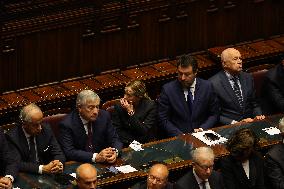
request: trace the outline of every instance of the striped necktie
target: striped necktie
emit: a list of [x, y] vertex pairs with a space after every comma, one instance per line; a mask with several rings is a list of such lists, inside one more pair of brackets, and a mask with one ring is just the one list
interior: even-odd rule
[[233, 89], [236, 96], [238, 100], [239, 104], [241, 108], [242, 109], [243, 109], [244, 103], [243, 104], [243, 99], [240, 88], [238, 83], [238, 79], [239, 80], [237, 76], [234, 77], [233, 76], [231, 80], [233, 81]]

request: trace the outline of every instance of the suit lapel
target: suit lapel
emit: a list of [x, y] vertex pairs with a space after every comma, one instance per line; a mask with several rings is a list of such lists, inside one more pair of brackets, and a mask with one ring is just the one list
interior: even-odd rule
[[193, 173], [193, 168], [190, 172], [190, 178], [192, 179], [191, 181], [189, 180], [188, 184], [189, 182], [192, 186], [192, 188], [194, 188], [199, 189], [199, 185]]
[[28, 159], [29, 157], [29, 148], [28, 143], [21, 126], [19, 125], [17, 125], [16, 134], [14, 134], [18, 137], [15, 137], [15, 142], [19, 149], [19, 150], [22, 154], [24, 158], [24, 159]]
[[240, 76], [240, 80], [241, 88], [243, 99], [244, 106], [246, 104], [247, 100], [247, 95], [248, 97], [247, 92], [248, 92], [247, 87], [244, 86], [247, 86], [247, 81], [245, 79], [243, 74], [242, 73], [241, 71]]
[[250, 160], [249, 161], [249, 180], [251, 184], [251, 186], [255, 186], [255, 185], [257, 174], [256, 166], [254, 161]]
[[224, 89], [228, 95], [233, 101], [236, 106], [240, 108], [240, 107], [237, 97], [234, 92], [230, 83], [224, 71], [220, 72], [222, 73], [220, 77], [221, 77], [221, 83]]
[[85, 128], [84, 127], [83, 123], [79, 115], [79, 112], [77, 111], [75, 111], [75, 114], [73, 118], [74, 128], [76, 129], [77, 135], [78, 135], [82, 137], [87, 137]]
[[215, 189], [219, 187], [215, 187], [218, 186], [218, 182], [217, 184], [215, 180], [217, 180], [212, 177], [214, 177], [213, 173], [214, 175], [213, 171], [212, 173], [208, 179], [209, 184], [211, 189]]
[[176, 88], [174, 89], [176, 92], [178, 97], [176, 101], [176, 103], [181, 103], [181, 107], [182, 106], [184, 110], [181, 112], [183, 112], [187, 115], [184, 117], [188, 117], [189, 113], [189, 109], [185, 96], [184, 91], [182, 87], [182, 86], [178, 80], [176, 80], [176, 86], [175, 84]]

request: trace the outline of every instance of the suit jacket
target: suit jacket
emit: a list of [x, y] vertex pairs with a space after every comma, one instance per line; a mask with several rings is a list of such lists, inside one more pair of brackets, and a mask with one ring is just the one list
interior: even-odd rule
[[267, 114], [271, 114], [275, 113], [284, 112], [284, 70], [282, 64], [279, 64], [273, 68], [269, 70], [265, 76], [262, 86], [261, 96], [262, 100], [261, 101], [261, 105], [263, 109], [263, 112]]
[[177, 80], [172, 81], [164, 85], [159, 99], [159, 104], [158, 108], [159, 120], [161, 125], [165, 130], [170, 137], [185, 133], [193, 132], [195, 128], [200, 128], [206, 129], [214, 127], [214, 126], [218, 119], [219, 110], [216, 95], [212, 87], [211, 83], [205, 80], [196, 77], [196, 84], [195, 89], [194, 100], [192, 106], [192, 115], [190, 120], [189, 112], [189, 108], [185, 98], [181, 83]]
[[154, 139], [155, 133], [155, 129], [157, 122], [157, 107], [155, 102], [151, 100], [147, 99], [141, 99], [140, 103], [139, 103], [135, 109], [135, 112], [133, 116], [129, 116], [126, 110], [122, 108], [120, 104], [114, 105], [114, 111], [111, 116], [113, 125], [115, 127], [118, 134], [124, 145], [127, 146], [134, 140], [138, 141], [141, 143], [145, 143], [150, 141]]
[[20, 157], [19, 170], [25, 172], [38, 173], [39, 165], [44, 165], [48, 163], [53, 160], [58, 160], [64, 164], [65, 162], [65, 157], [49, 125], [42, 123], [42, 130], [40, 134], [36, 136], [36, 144], [39, 162], [36, 163], [30, 162], [29, 151], [29, 146], [21, 125], [18, 125], [7, 132], [6, 136], [10, 146], [16, 151], [16, 156]]
[[[178, 180], [175, 186], [176, 189], [200, 189], [200, 188], [196, 179], [193, 173], [193, 172], [192, 168], [190, 171]], [[213, 170], [212, 173], [208, 179], [209, 184], [211, 189], [224, 189], [224, 185], [222, 177], [220, 173]]]
[[[147, 181], [142, 181], [144, 182], [140, 182], [131, 187], [131, 189], [147, 189]], [[173, 184], [169, 182], [168, 182], [164, 189], [173, 189]]]
[[[87, 140], [87, 135], [84, 126], [77, 110], [75, 110], [66, 116], [66, 118], [59, 124], [60, 128], [59, 143], [60, 143], [65, 154], [68, 160], [73, 160], [81, 162], [92, 162], [93, 153], [85, 151]], [[96, 153], [98, 153], [102, 150], [108, 147], [112, 147], [119, 150], [122, 148], [122, 144], [119, 139], [113, 126], [112, 125], [110, 116], [108, 112], [104, 110], [100, 110], [97, 119], [92, 123], [93, 137], [93, 146]]]
[[269, 188], [276, 189], [284, 189], [284, 155], [283, 157], [284, 151], [284, 144], [280, 144], [273, 146], [266, 155], [265, 162], [265, 171], [267, 179], [267, 186], [269, 186]]
[[236, 160], [230, 155], [222, 159], [221, 160], [220, 164], [221, 166], [221, 170], [226, 188], [229, 189], [265, 189], [264, 180], [264, 164], [263, 166], [264, 161], [262, 157], [258, 154], [255, 152], [253, 152], [249, 160], [249, 178], [251, 179], [248, 179], [244, 170], [241, 163]]
[[243, 99], [244, 104], [244, 108], [242, 109], [239, 104], [237, 97], [233, 90], [227, 77], [224, 71], [221, 71], [209, 79], [212, 83], [215, 91], [217, 93], [220, 110], [220, 123], [224, 125], [231, 124], [232, 120], [239, 121], [245, 118], [253, 118], [257, 115], [261, 115], [262, 113], [259, 105], [256, 100], [253, 80], [252, 75], [244, 72], [240, 72], [240, 80]]
[[1, 128], [0, 131], [0, 176], [10, 175], [16, 178], [18, 171], [18, 167], [19, 159], [16, 155], [15, 157], [15, 152], [11, 149], [8, 146], [6, 139], [2, 130]]

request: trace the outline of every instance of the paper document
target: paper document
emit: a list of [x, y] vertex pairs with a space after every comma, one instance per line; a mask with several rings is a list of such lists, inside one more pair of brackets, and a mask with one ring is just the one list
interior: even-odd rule
[[135, 140], [128, 146], [131, 148], [135, 151], [140, 151], [145, 149], [142, 148], [142, 144]]
[[207, 131], [198, 132], [194, 133], [192, 133], [192, 135], [203, 142], [209, 146], [210, 146], [226, 142], [228, 140], [217, 133], [211, 130], [207, 130]]
[[135, 168], [130, 165], [125, 165], [123, 166], [115, 167], [116, 169], [123, 173], [128, 173], [137, 171]]
[[71, 176], [75, 178], [76, 178], [76, 173], [70, 173], [72, 174], [68, 174]]
[[281, 133], [281, 132], [278, 128], [274, 127], [271, 127], [262, 129], [264, 131], [268, 134], [271, 135], [276, 135]]

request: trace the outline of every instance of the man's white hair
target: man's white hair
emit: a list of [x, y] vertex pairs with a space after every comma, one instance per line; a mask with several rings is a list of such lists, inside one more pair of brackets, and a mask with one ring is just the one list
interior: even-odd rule
[[88, 100], [98, 100], [96, 99], [100, 100], [99, 96], [93, 91], [91, 90], [83, 90], [77, 95], [76, 104], [78, 106], [85, 105]]
[[213, 150], [209, 147], [200, 147], [193, 150], [192, 155], [192, 161], [196, 163], [199, 163], [201, 159], [202, 160], [214, 160], [215, 156]]
[[279, 124], [278, 127], [282, 134], [283, 132], [284, 134], [284, 117], [283, 117], [279, 120]]
[[31, 112], [34, 110], [36, 110], [41, 111], [41, 110], [36, 104], [32, 103], [30, 104], [25, 106], [21, 109], [19, 117], [21, 121], [26, 122], [31, 122], [32, 120]]

